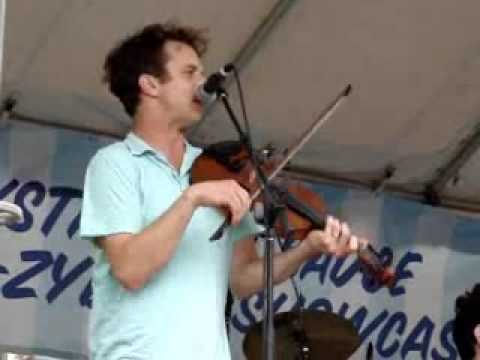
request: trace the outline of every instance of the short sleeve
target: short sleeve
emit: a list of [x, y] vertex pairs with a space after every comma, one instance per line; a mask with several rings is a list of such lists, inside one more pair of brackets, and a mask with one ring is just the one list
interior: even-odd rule
[[138, 233], [141, 229], [141, 194], [139, 190], [138, 177], [132, 163], [132, 159], [123, 159], [114, 153], [104, 153], [100, 151], [92, 158], [87, 168], [85, 179], [80, 226], [80, 233], [82, 238], [87, 239], [119, 233]]
[[231, 233], [231, 237], [234, 242], [259, 233], [263, 231], [264, 227], [261, 225], [256, 223], [254, 218], [252, 214], [248, 213], [242, 220], [239, 225], [233, 228]]

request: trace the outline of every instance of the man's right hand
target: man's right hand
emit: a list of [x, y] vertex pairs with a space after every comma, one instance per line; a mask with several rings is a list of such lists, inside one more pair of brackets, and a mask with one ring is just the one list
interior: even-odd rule
[[238, 225], [245, 214], [249, 211], [251, 204], [251, 198], [247, 191], [234, 180], [220, 180], [216, 181], [207, 181], [197, 183], [191, 186], [183, 193], [191, 201], [195, 207], [200, 206], [208, 206], [228, 209], [231, 215], [231, 223], [234, 225]]

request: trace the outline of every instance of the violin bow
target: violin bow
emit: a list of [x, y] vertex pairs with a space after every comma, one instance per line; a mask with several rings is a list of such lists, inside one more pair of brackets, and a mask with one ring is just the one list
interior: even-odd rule
[[[298, 152], [302, 148], [318, 129], [326, 123], [333, 115], [343, 103], [351, 92], [352, 86], [349, 84], [342, 90], [332, 102], [328, 104], [324, 110], [314, 119], [314, 121], [291, 147], [287, 148], [287, 152], [283, 159], [268, 176], [266, 180], [267, 183], [276, 177], [279, 173]], [[230, 223], [226, 220], [224, 222], [210, 238], [212, 242], [221, 238], [224, 230]], [[251, 197], [253, 202], [261, 193], [265, 185], [261, 184]]]
[[[298, 152], [306, 144], [319, 128], [323, 126], [333, 115], [343, 103], [351, 92], [352, 87], [349, 83], [337, 96], [314, 120], [314, 121], [297, 140], [293, 145], [288, 148], [286, 154], [282, 160], [268, 176], [266, 181], [268, 182], [275, 178], [279, 173]], [[251, 197], [252, 201], [256, 199], [262, 192], [264, 186], [262, 183], [259, 188], [255, 191]]]

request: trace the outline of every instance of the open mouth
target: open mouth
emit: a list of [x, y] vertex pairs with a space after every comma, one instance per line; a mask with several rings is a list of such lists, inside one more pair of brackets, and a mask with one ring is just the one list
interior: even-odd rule
[[195, 104], [195, 105], [203, 108], [203, 103], [200, 98], [199, 99], [196, 95], [192, 100], [193, 104]]

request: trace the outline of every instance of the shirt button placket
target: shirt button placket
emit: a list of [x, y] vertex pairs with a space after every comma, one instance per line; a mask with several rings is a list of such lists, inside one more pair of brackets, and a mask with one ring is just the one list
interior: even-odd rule
[[181, 193], [189, 186], [183, 180], [181, 175], [176, 171], [173, 171], [172, 169], [171, 175], [178, 186], [179, 193]]

